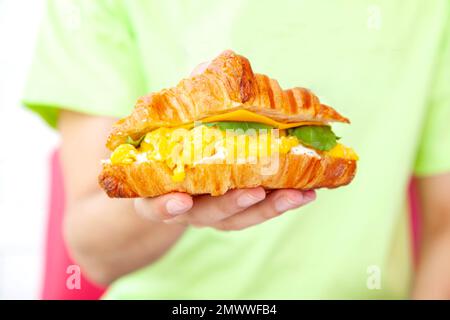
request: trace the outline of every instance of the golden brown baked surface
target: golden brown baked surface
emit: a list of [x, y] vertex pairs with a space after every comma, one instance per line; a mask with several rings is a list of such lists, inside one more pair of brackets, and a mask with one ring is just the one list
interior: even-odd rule
[[249, 164], [204, 164], [186, 169], [186, 178], [181, 182], [174, 182], [171, 178], [171, 171], [161, 162], [147, 162], [124, 165], [118, 165], [104, 164], [103, 171], [99, 177], [99, 182], [101, 186], [107, 193], [111, 197], [129, 198], [134, 197], [152, 197], [171, 192], [186, 192], [190, 194], [210, 194], [215, 196], [223, 194], [230, 189], [261, 186], [267, 189], [292, 188], [303, 190], [322, 188], [334, 188], [350, 183], [356, 172], [356, 161], [324, 156], [320, 158], [304, 155], [279, 154], [277, 169], [270, 175], [264, 175], [263, 163]]
[[[118, 121], [114, 126], [108, 138], [107, 147], [112, 150], [126, 142], [129, 136], [135, 141], [151, 130], [161, 127], [174, 127], [212, 116], [242, 109], [268, 117], [279, 122], [288, 123], [311, 121], [323, 124], [331, 122], [350, 122], [331, 107], [322, 104], [317, 96], [307, 89], [298, 87], [282, 91], [277, 81], [262, 74], [254, 74], [247, 58], [226, 50], [210, 63], [203, 73], [184, 79], [175, 87], [150, 94], [139, 99], [131, 115]], [[185, 167], [186, 175], [184, 180], [178, 182], [171, 178], [173, 173], [164, 162], [150, 160], [124, 164], [114, 164], [105, 161], [99, 180], [100, 185], [110, 197], [152, 197], [171, 192], [186, 192], [193, 195], [202, 194], [220, 195], [231, 189], [261, 186], [266, 189], [293, 188], [303, 190], [322, 188], [335, 188], [350, 183], [355, 175], [357, 161], [321, 154], [320, 158], [305, 154], [280, 153], [277, 157], [276, 170], [267, 175], [263, 163], [229, 164], [198, 164]]]
[[334, 121], [349, 123], [349, 120], [330, 107], [322, 104], [317, 96], [307, 89], [298, 87], [286, 90], [282, 90], [277, 81], [262, 74], [254, 74], [248, 59], [229, 50], [222, 53], [212, 61], [203, 73], [184, 79], [175, 87], [147, 95], [139, 99], [131, 115], [118, 121], [114, 126], [108, 138], [107, 147], [111, 150], [125, 142], [128, 136], [134, 139], [157, 127], [171, 127], [203, 119], [209, 116], [232, 111], [238, 109], [244, 109], [267, 116], [275, 120], [283, 122], [316, 121], [325, 123]]

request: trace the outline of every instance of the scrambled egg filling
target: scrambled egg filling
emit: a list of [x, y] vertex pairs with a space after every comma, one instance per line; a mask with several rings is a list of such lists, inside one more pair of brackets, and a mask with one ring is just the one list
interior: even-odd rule
[[[201, 125], [191, 129], [181, 128], [160, 128], [147, 133], [138, 148], [130, 144], [123, 144], [117, 147], [112, 154], [110, 160], [112, 164], [131, 164], [136, 162], [157, 161], [164, 162], [172, 172], [172, 179], [176, 182], [184, 181], [185, 175], [185, 168], [204, 163], [255, 163], [259, 160], [277, 153], [285, 154], [291, 152], [293, 148], [302, 145], [295, 136], [286, 135], [286, 130], [279, 130], [279, 135], [273, 135], [269, 130], [256, 130], [250, 134], [239, 134], [221, 130], [217, 128]], [[328, 151], [317, 151], [313, 149], [305, 149], [319, 157], [323, 155], [352, 160], [358, 160], [356, 153], [350, 148], [338, 143], [334, 148]]]

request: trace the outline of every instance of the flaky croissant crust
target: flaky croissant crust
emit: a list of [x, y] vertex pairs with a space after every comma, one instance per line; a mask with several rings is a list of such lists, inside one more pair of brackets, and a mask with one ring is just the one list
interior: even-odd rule
[[170, 127], [192, 122], [214, 115], [232, 111], [238, 109], [245, 109], [284, 122], [310, 121], [327, 122], [350, 122], [331, 107], [322, 104], [317, 96], [307, 89], [298, 87], [286, 90], [282, 90], [277, 81], [262, 74], [254, 74], [249, 61], [244, 57], [236, 54], [229, 50], [223, 52], [209, 64], [205, 71], [200, 74], [184, 79], [175, 87], [147, 95], [139, 99], [131, 115], [118, 121], [114, 126], [108, 138], [107, 147], [112, 150], [126, 141], [128, 135], [135, 140], [149, 131], [158, 127]]
[[104, 164], [103, 170], [99, 178], [99, 184], [110, 197], [128, 198], [139, 197], [151, 197], [173, 192], [186, 192], [193, 195], [203, 194], [220, 195], [231, 189], [261, 186], [267, 189], [293, 188], [301, 190], [307, 190], [321, 188], [334, 188], [345, 185], [351, 182], [356, 172], [356, 161], [326, 156], [320, 158], [298, 154], [279, 154], [279, 162], [276, 170], [269, 175], [264, 175], [263, 163], [249, 164], [202, 164], [186, 169], [186, 178], [180, 182], [174, 182], [171, 178], [172, 173], [163, 163], [153, 161], [123, 165]]

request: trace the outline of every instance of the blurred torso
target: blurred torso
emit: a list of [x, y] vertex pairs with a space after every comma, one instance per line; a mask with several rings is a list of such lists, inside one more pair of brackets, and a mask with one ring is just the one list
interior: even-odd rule
[[[310, 88], [323, 100], [351, 119], [352, 125], [335, 126], [335, 130], [345, 144], [352, 146], [360, 156], [357, 176], [350, 186], [332, 191], [321, 190], [314, 204], [245, 231], [227, 233], [206, 229], [190, 229], [168, 254], [155, 264], [122, 278], [112, 285], [106, 297], [114, 298], [404, 298], [407, 293], [410, 271], [408, 224], [404, 209], [406, 185], [413, 167], [428, 96], [428, 89], [433, 76], [433, 65], [445, 21], [445, 1], [439, 1], [263, 1], [230, 0], [201, 2], [187, 1], [129, 1], [126, 10], [135, 35], [149, 92], [174, 85], [200, 62], [210, 59], [226, 49], [232, 49], [250, 59], [255, 72], [265, 73], [279, 81], [282, 87], [300, 86]], [[372, 288], [366, 283], [373, 267], [381, 272], [381, 288]]]

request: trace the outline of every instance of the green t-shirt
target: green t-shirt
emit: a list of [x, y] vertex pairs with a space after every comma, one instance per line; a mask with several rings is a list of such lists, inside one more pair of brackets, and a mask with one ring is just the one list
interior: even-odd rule
[[58, 108], [64, 108], [94, 115], [125, 116], [130, 112], [137, 97], [175, 84], [200, 62], [211, 59], [228, 47], [249, 58], [255, 71], [265, 73], [278, 80], [283, 87], [302, 86], [312, 89], [326, 102], [351, 119], [353, 125], [335, 125], [335, 130], [345, 144], [354, 147], [360, 157], [357, 175], [351, 185], [335, 190], [320, 190], [314, 203], [247, 230], [236, 232], [223, 232], [210, 229], [189, 229], [175, 246], [156, 263], [121, 278], [108, 289], [107, 298], [407, 298], [411, 275], [411, 253], [409, 223], [405, 208], [406, 185], [411, 174], [430, 175], [450, 170], [450, 4], [448, 0], [425, 1], [421, 0], [401, 1], [376, 0], [364, 1], [268, 1], [246, 0], [211, 1], [109, 1], [73, 0], [49, 2], [24, 100], [26, 106], [39, 113], [53, 126], [57, 123]]

